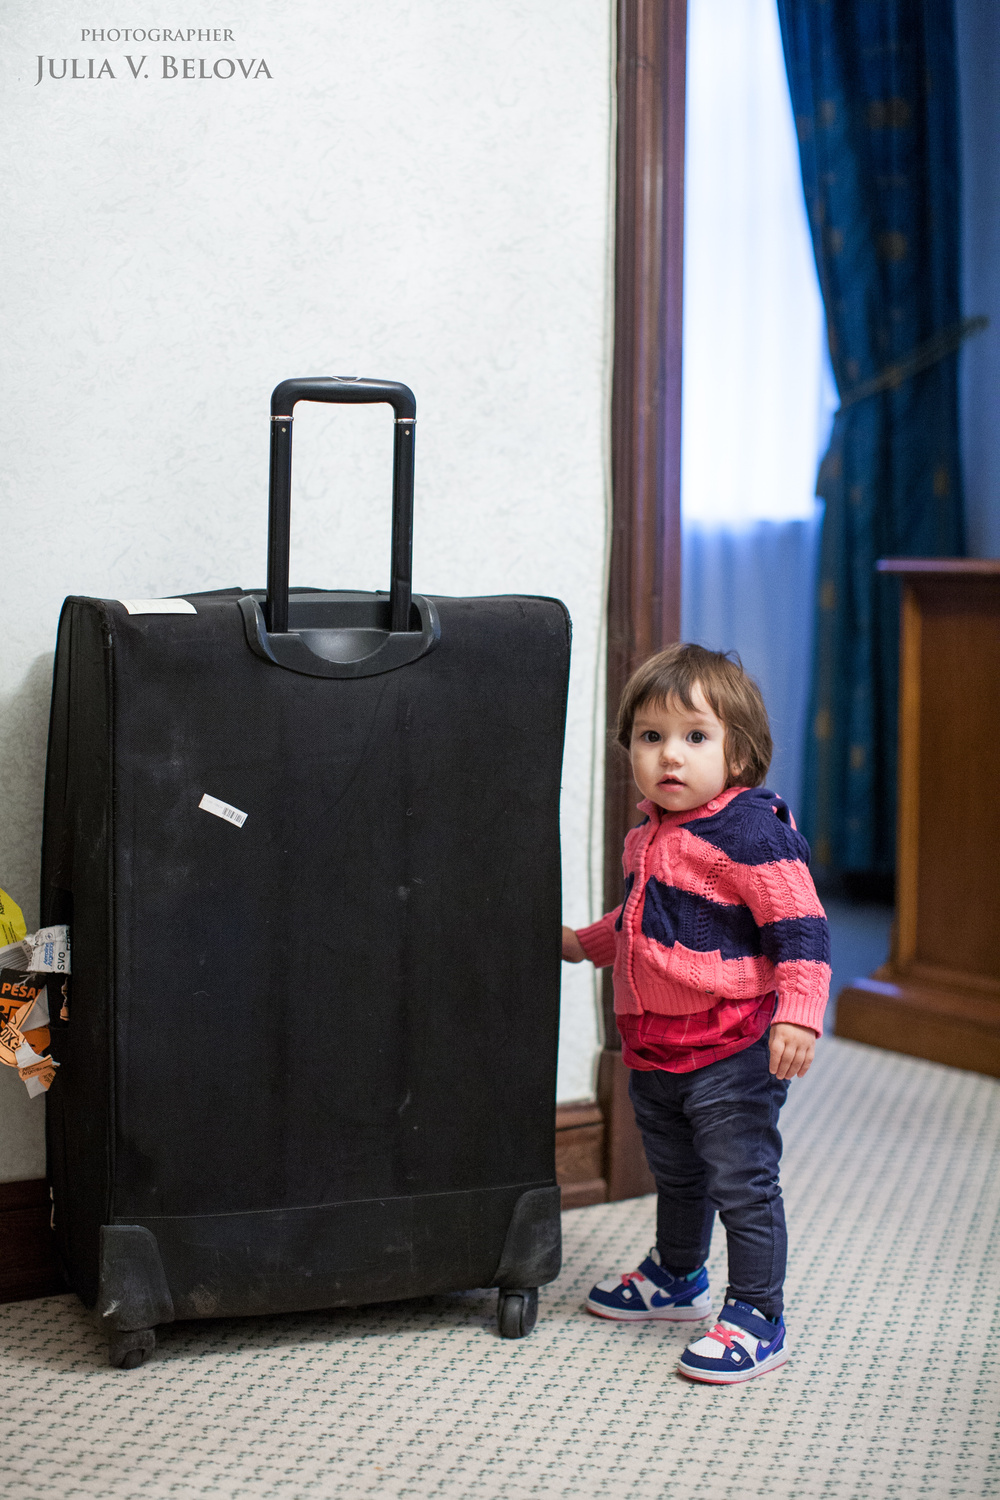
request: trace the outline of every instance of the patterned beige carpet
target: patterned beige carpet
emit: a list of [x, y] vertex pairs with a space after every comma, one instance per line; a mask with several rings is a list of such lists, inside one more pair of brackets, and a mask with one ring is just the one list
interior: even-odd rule
[[[638, 1263], [652, 1238], [652, 1199], [576, 1211], [565, 1216], [565, 1270], [543, 1294], [539, 1327], [527, 1341], [502, 1341], [495, 1335], [494, 1295], [476, 1293], [358, 1310], [168, 1327], [152, 1362], [132, 1373], [111, 1371], [87, 1313], [69, 1296], [0, 1308], [0, 1495], [21, 1497], [269, 1497], [384, 1496], [511, 1497], [550, 1496], [722, 1497], [989, 1496], [1000, 1494], [1000, 1346], [996, 1321], [1000, 1289], [1000, 1083], [828, 1038], [809, 1078], [794, 1085], [785, 1116], [785, 1180], [792, 1244], [788, 1306], [792, 1359], [782, 1370], [737, 1388], [698, 1387], [673, 1373], [683, 1329], [610, 1325], [581, 1312], [581, 1297], [598, 1274]], [[713, 1251], [714, 1288], [724, 1285], [724, 1243], [719, 1231]]]

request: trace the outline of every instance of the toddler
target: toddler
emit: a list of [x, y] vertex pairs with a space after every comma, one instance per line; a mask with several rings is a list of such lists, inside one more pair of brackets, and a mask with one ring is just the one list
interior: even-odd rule
[[742, 1382], [780, 1366], [787, 1358], [782, 1296], [786, 1257], [785, 1219], [778, 1178], [781, 1145], [777, 1119], [791, 1078], [805, 1075], [812, 1061], [830, 984], [827, 922], [807, 868], [809, 851], [782, 799], [761, 787], [773, 752], [767, 714], [758, 688], [731, 657], [690, 644], [672, 646], [641, 665], [624, 689], [617, 723], [617, 739], [628, 752], [645, 819], [624, 840], [624, 903], [588, 928], [563, 930], [563, 958], [614, 967], [615, 1008], [635, 1113], [658, 1192], [656, 1245], [638, 1269], [597, 1283], [586, 1300], [589, 1311], [611, 1319], [696, 1322], [712, 1311], [705, 1263], [716, 1209], [727, 1231], [729, 1274], [727, 1297], [716, 1326], [686, 1347], [678, 1369], [694, 1379], [716, 1383]]

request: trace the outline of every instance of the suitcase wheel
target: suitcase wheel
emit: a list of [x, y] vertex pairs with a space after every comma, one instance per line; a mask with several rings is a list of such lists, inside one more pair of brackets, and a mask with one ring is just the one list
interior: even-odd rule
[[155, 1329], [143, 1329], [124, 1332], [114, 1332], [110, 1335], [109, 1348], [109, 1362], [112, 1367], [129, 1370], [137, 1368], [153, 1350], [155, 1346]]
[[535, 1326], [538, 1310], [538, 1292], [537, 1288], [518, 1290], [501, 1289], [498, 1298], [497, 1320], [500, 1336], [507, 1338], [521, 1338], [529, 1334]]

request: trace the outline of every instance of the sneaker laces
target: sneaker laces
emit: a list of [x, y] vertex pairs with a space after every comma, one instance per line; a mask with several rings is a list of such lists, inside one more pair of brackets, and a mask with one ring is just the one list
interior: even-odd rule
[[745, 1335], [745, 1330], [738, 1328], [720, 1321], [703, 1336], [720, 1342], [728, 1349], [732, 1349], [739, 1341], [739, 1335]]

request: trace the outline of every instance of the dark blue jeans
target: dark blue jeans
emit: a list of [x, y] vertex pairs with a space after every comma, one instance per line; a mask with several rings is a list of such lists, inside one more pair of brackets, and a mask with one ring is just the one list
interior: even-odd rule
[[738, 1053], [688, 1073], [631, 1070], [630, 1091], [648, 1162], [658, 1187], [657, 1246], [662, 1263], [676, 1274], [699, 1268], [708, 1256], [714, 1213], [718, 1211], [728, 1237], [729, 1297], [749, 1303], [771, 1319], [781, 1315], [787, 1244], [784, 1212], [778, 1177], [782, 1145], [777, 1122], [789, 1085], [770, 1074], [768, 1031], [756, 1043]]

